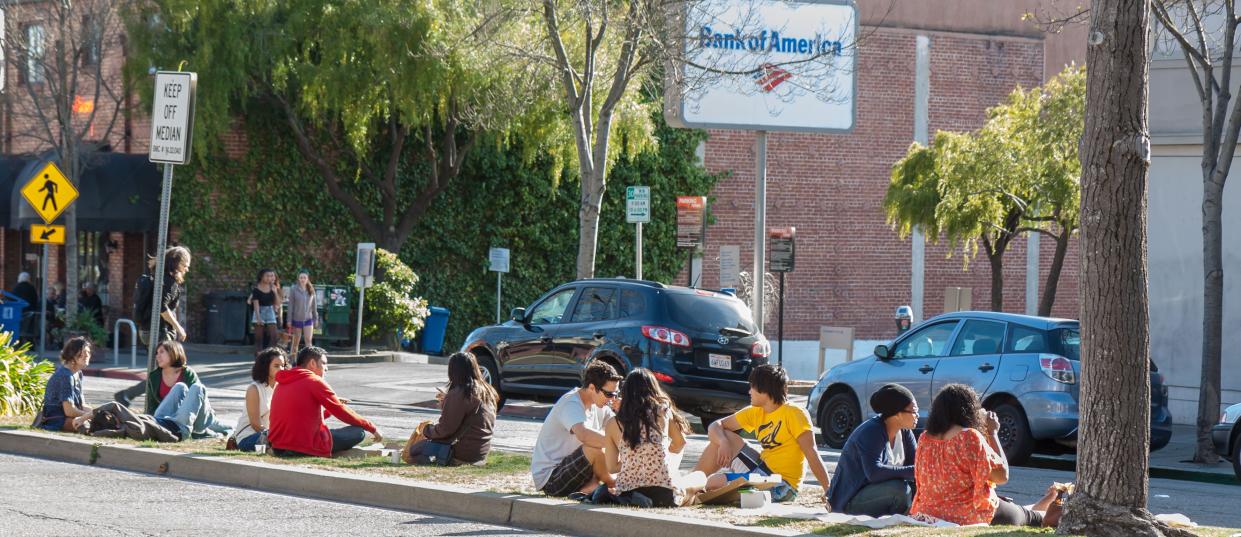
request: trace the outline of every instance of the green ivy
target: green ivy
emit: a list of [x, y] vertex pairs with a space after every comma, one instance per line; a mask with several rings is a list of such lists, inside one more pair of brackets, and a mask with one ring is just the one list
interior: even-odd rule
[[[436, 200], [398, 255], [420, 277], [406, 299], [418, 294], [430, 304], [451, 310], [445, 349], [456, 349], [471, 329], [495, 321], [496, 274], [487, 270], [488, 248], [503, 247], [511, 249], [511, 272], [503, 276], [503, 315], [512, 307], [524, 307], [553, 286], [574, 279], [578, 222], [578, 186], [574, 180], [553, 181], [557, 171], [550, 156], [529, 160], [518, 143], [507, 149], [498, 144], [480, 144], [472, 150], [459, 177]], [[188, 280], [196, 295], [215, 289], [245, 289], [260, 267], [272, 267], [288, 281], [300, 269], [308, 269], [317, 284], [350, 283], [355, 242], [370, 242], [345, 208], [326, 192], [321, 178], [297, 151], [279, 123], [254, 114], [246, 120], [247, 152], [237, 160], [213, 154], [177, 171], [171, 219], [179, 243], [190, 247], [196, 257]], [[644, 278], [669, 283], [686, 264], [686, 251], [675, 248], [675, 196], [708, 194], [718, 178], [696, 164], [695, 150], [706, 132], [669, 128], [657, 114], [659, 146], [637, 154], [621, 154], [613, 168], [603, 203], [598, 242], [597, 274], [602, 277], [634, 276], [634, 226], [625, 222], [625, 186], [651, 186], [652, 220], [644, 226]], [[415, 186], [424, 172], [419, 165], [403, 164], [401, 174]], [[380, 199], [363, 199], [368, 206], [378, 211]], [[416, 162], [415, 147], [403, 162]]]

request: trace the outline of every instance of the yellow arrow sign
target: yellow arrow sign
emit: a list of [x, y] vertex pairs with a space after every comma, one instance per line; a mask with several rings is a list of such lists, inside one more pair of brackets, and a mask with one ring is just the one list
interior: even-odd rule
[[36, 244], [65, 244], [65, 227], [61, 225], [44, 225], [32, 224], [31, 231], [30, 242]]
[[78, 191], [53, 162], [49, 162], [22, 187], [21, 192], [24, 198], [46, 223], [51, 224], [70, 205], [78, 198]]

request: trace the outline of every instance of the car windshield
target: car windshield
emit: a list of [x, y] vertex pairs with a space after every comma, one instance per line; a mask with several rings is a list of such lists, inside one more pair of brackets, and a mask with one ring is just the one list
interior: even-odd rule
[[1054, 340], [1060, 349], [1060, 354], [1070, 359], [1075, 361], [1080, 359], [1080, 346], [1081, 340], [1079, 328], [1061, 328], [1055, 329], [1050, 332], [1053, 342]]
[[756, 331], [749, 309], [738, 299], [709, 295], [682, 293], [668, 293], [667, 308], [669, 317], [673, 321], [689, 330], [707, 332], [717, 332], [723, 328], [733, 328], [743, 330], [751, 334]]

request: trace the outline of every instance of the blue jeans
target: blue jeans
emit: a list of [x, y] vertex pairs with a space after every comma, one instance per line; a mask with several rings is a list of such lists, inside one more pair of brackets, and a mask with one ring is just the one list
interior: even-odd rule
[[200, 382], [188, 387], [183, 383], [177, 382], [156, 409], [153, 415], [157, 420], [164, 419], [174, 422], [179, 429], [180, 438], [184, 440], [199, 435], [224, 434], [232, 430], [217, 419], [212, 409], [204, 386]]
[[237, 445], [238, 449], [243, 452], [255, 452], [255, 447], [262, 433], [253, 433], [238, 440]]
[[901, 514], [908, 514], [911, 506], [914, 494], [914, 483], [902, 479], [893, 479], [875, 483], [870, 483], [857, 492], [844, 508], [844, 513], [852, 515], [865, 515], [877, 518], [888, 515]]
[[366, 430], [361, 427], [353, 425], [330, 430], [333, 442], [332, 447], [332, 452], [335, 453], [350, 449], [360, 444], [365, 438]]

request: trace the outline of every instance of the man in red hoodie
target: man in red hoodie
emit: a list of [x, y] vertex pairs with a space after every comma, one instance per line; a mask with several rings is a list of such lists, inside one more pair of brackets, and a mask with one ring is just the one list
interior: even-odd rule
[[[350, 409], [341, 402], [324, 379], [328, 359], [324, 348], [309, 346], [298, 352], [296, 368], [276, 372], [277, 385], [272, 396], [269, 421], [268, 442], [276, 455], [304, 455], [324, 457], [352, 448], [364, 440], [366, 432], [371, 432], [376, 442], [382, 442], [382, 435], [373, 424]], [[329, 430], [323, 419], [330, 415], [350, 425]]]

